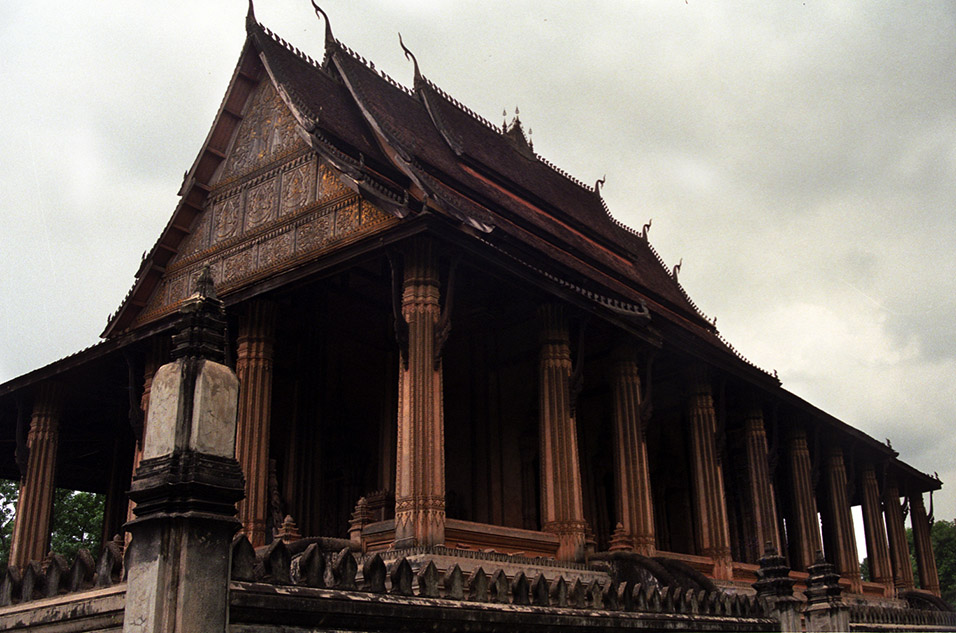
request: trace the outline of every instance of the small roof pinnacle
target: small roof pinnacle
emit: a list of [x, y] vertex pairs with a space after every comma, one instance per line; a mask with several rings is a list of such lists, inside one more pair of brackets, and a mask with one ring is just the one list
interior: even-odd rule
[[406, 58], [413, 61], [414, 69], [414, 81], [417, 86], [422, 80], [417, 60], [413, 53], [404, 45], [401, 34], [399, 32], [399, 39], [400, 45], [405, 54]]
[[316, 4], [315, 0], [310, 0], [318, 18], [319, 14], [324, 19], [325, 25], [325, 42], [327, 47], [335, 42], [332, 32], [329, 19], [326, 13]]

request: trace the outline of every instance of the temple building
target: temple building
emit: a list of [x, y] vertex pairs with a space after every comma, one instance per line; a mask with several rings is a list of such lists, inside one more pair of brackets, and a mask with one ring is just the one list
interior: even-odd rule
[[[656, 253], [647, 236], [614, 220], [596, 185], [585, 185], [537, 155], [517, 118], [503, 126], [491, 124], [428, 80], [415, 60], [412, 88], [399, 84], [335, 38], [325, 19], [325, 59], [313, 60], [257, 22], [250, 6], [245, 44], [205, 142], [181, 185], [179, 203], [103, 333], [103, 342], [0, 385], [0, 476], [22, 482], [9, 564], [23, 569], [48, 555], [53, 492], [57, 486], [106, 494], [104, 542], [135, 516], [127, 491], [143, 454], [153, 378], [170, 357], [170, 334], [205, 270], [225, 306], [225, 363], [239, 380], [235, 456], [246, 478], [237, 518], [253, 548], [302, 539], [346, 541], [357, 556], [442, 553], [438, 559], [537, 561], [535, 569], [587, 569], [589, 563], [621, 552], [694, 574], [729, 592], [749, 592], [767, 546], [779, 551], [799, 587], [820, 553], [834, 566], [845, 594], [886, 604], [912, 594], [940, 595], [930, 536], [933, 494], [942, 482], [904, 463], [893, 449], [785, 390], [778, 378], [743, 359], [703, 315]], [[867, 551], [858, 551], [851, 509], [861, 505]], [[904, 527], [907, 515], [914, 530], [917, 574], [914, 578]], [[862, 556], [869, 558], [870, 579], [859, 575]]]

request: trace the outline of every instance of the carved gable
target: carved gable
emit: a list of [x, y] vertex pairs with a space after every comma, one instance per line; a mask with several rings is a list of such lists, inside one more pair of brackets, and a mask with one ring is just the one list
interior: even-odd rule
[[396, 220], [370, 204], [340, 182], [334, 169], [323, 162], [299, 136], [296, 122], [269, 80], [264, 80], [248, 99], [243, 120], [238, 127], [217, 179], [207, 197], [203, 211], [195, 220], [136, 323], [144, 323], [169, 313], [193, 292], [196, 278], [204, 265], [209, 265], [219, 293], [226, 293], [301, 263], [368, 233], [391, 225]]

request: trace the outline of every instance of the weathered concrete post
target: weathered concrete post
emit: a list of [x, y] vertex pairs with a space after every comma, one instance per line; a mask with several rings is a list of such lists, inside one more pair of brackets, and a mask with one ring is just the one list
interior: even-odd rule
[[181, 326], [173, 341], [173, 362], [163, 365], [153, 378], [142, 460], [134, 477], [130, 493], [136, 518], [125, 526], [132, 536], [128, 560], [128, 581], [124, 627], [126, 633], [214, 632], [227, 630], [231, 538], [240, 526], [234, 504], [243, 497], [243, 476], [234, 455], [238, 388], [238, 380], [229, 368], [221, 364], [223, 353], [224, 312], [222, 303], [215, 297], [208, 269], [200, 276], [198, 291], [183, 305]]
[[841, 598], [842, 588], [839, 583], [840, 576], [835, 570], [834, 566], [824, 560], [822, 552], [818, 551], [815, 563], [808, 568], [809, 577], [806, 591], [807, 603], [804, 613], [807, 633], [849, 631], [849, 609]]
[[769, 541], [763, 555], [759, 561], [760, 567], [757, 572], [758, 580], [753, 585], [757, 593], [757, 598], [766, 605], [770, 615], [778, 620], [780, 624], [780, 632], [797, 632], [802, 631], [800, 611], [801, 601], [793, 595], [793, 588], [795, 581], [789, 577], [790, 570], [784, 558]]

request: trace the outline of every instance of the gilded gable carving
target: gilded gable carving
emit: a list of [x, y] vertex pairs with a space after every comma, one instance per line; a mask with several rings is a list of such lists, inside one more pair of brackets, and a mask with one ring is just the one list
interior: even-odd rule
[[299, 137], [296, 131], [296, 122], [290, 111], [286, 107], [271, 81], [266, 80], [261, 82], [247, 104], [244, 117], [238, 128], [233, 146], [228, 154], [219, 180], [228, 180], [242, 175], [279, 159], [285, 155], [305, 147], [305, 143]]
[[248, 232], [275, 219], [278, 205], [278, 191], [277, 184], [278, 178], [274, 177], [250, 189], [247, 200], [247, 210], [244, 231]]
[[213, 220], [215, 227], [212, 243], [222, 242], [239, 234], [241, 221], [241, 209], [242, 197], [241, 192], [214, 203], [212, 207]]
[[282, 193], [279, 214], [283, 216], [291, 212], [306, 206], [315, 199], [315, 163], [311, 162], [286, 172], [283, 176], [281, 187]]

